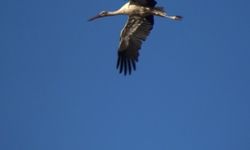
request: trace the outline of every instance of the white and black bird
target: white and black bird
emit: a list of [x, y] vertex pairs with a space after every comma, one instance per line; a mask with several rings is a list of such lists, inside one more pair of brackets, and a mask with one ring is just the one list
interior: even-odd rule
[[111, 11], [104, 11], [100, 12], [97, 16], [90, 18], [89, 21], [92, 21], [98, 18], [109, 16], [122, 15], [128, 15], [128, 20], [126, 24], [121, 32], [120, 37], [120, 42], [118, 50], [118, 55], [117, 66], [116, 66], [120, 73], [124, 73], [124, 75], [131, 74], [132, 70], [136, 70], [136, 62], [138, 62], [139, 52], [140, 47], [141, 49], [142, 41], [146, 41], [146, 39], [153, 27], [154, 23], [154, 16], [158, 16], [166, 18], [173, 20], [180, 20], [183, 18], [180, 16], [169, 16], [166, 12], [162, 7], [154, 6], [158, 3], [154, 0], [130, 0], [119, 9], [115, 11], [109, 12]]

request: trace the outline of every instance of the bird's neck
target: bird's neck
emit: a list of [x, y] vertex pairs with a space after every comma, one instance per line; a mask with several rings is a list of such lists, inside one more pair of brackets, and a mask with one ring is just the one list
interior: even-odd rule
[[110, 11], [108, 12], [108, 16], [122, 15], [125, 14], [120, 10], [116, 10], [114, 11]]

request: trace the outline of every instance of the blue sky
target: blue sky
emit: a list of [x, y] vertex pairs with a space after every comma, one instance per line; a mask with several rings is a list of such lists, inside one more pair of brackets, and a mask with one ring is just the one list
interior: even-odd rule
[[158, 5], [165, 7], [170, 15], [182, 15], [185, 19], [181, 22], [176, 22], [156, 17], [154, 29], [142, 48], [136, 72], [129, 76], [120, 75], [115, 68], [119, 34], [126, 20], [125, 16], [107, 18], [87, 23], [87, 19], [102, 10], [115, 10], [127, 1], [121, 0], [94, 0], [90, 1], [78, 0], [45, 0], [41, 1], [27, 0], [9, 0], [0, 2], [0, 72], [0, 150], [67, 150], [71, 149], [78, 150], [156, 150], [250, 150], [250, 144], [250, 21], [249, 15], [250, 2], [246, 0], [212, 0], [208, 1], [194, 0], [158, 0]]

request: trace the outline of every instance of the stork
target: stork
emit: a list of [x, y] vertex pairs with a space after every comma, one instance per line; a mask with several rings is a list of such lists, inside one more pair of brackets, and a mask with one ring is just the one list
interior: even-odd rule
[[136, 71], [136, 62], [138, 62], [139, 53], [139, 49], [141, 49], [142, 41], [145, 41], [150, 32], [153, 28], [154, 22], [154, 16], [164, 17], [173, 20], [180, 20], [183, 18], [177, 15], [175, 16], [169, 16], [166, 12], [162, 7], [154, 6], [158, 3], [154, 0], [130, 0], [119, 9], [115, 11], [101, 11], [98, 15], [93, 17], [88, 20], [92, 21], [96, 19], [109, 16], [122, 15], [128, 15], [128, 19], [126, 24], [122, 30], [120, 34], [120, 41], [118, 51], [118, 56], [116, 68], [118, 69], [120, 73], [124, 73], [124, 75], [131, 74], [132, 70]]

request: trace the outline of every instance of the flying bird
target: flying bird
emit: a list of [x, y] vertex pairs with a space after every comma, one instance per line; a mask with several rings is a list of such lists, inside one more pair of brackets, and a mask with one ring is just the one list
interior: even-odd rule
[[154, 22], [154, 16], [158, 16], [166, 18], [173, 20], [181, 20], [183, 16], [171, 16], [167, 14], [163, 7], [156, 6], [157, 2], [154, 0], [130, 0], [119, 9], [114, 11], [101, 11], [98, 15], [93, 17], [88, 20], [92, 21], [96, 19], [109, 16], [122, 15], [128, 15], [128, 19], [126, 24], [122, 30], [120, 34], [120, 41], [118, 51], [118, 56], [116, 68], [118, 69], [120, 73], [124, 73], [124, 75], [131, 74], [132, 70], [136, 70], [136, 64], [138, 61], [139, 54], [139, 50], [141, 47], [143, 41], [145, 41], [150, 32], [153, 28]]

